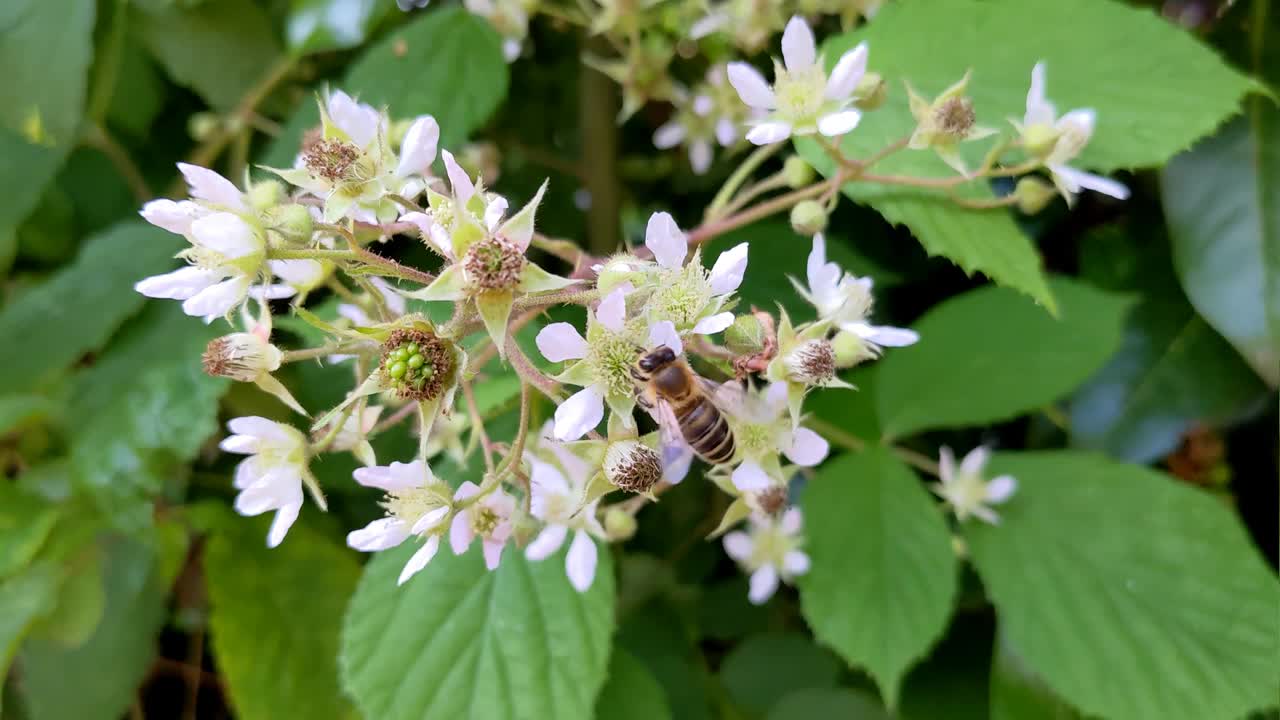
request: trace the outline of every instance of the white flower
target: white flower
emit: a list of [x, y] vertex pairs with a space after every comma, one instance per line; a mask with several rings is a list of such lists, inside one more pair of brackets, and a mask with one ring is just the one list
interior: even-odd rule
[[738, 125], [745, 116], [740, 102], [727, 82], [724, 65], [715, 65], [708, 71], [707, 78], [693, 93], [681, 92], [676, 99], [677, 111], [672, 119], [658, 128], [653, 135], [653, 144], [659, 149], [669, 149], [682, 144], [687, 147], [690, 166], [696, 174], [702, 175], [710, 168], [713, 158], [713, 142], [727, 148], [738, 139]]
[[[807, 262], [807, 288], [792, 280], [802, 296], [818, 310], [820, 320], [829, 321], [843, 333], [847, 333], [861, 341], [864, 353], [870, 357], [878, 357], [881, 347], [899, 347], [912, 345], [919, 340], [919, 335], [911, 330], [887, 326], [878, 326], [867, 323], [873, 301], [871, 293], [872, 281], [870, 277], [859, 278], [843, 270], [835, 262], [826, 262], [825, 238], [819, 233], [813, 237], [812, 249]], [[841, 341], [837, 339], [837, 350], [841, 349]]]
[[207, 346], [202, 358], [202, 364], [205, 372], [212, 376], [229, 378], [242, 382], [253, 382], [265, 391], [275, 396], [295, 411], [303, 415], [307, 413], [284, 385], [270, 374], [280, 367], [284, 353], [268, 341], [270, 329], [268, 324], [258, 324], [248, 333], [241, 332], [215, 338]]
[[988, 481], [983, 478], [982, 474], [990, 457], [989, 449], [981, 446], [970, 451], [957, 466], [951, 449], [944, 446], [940, 452], [940, 483], [931, 484], [931, 490], [944, 499], [953, 509], [958, 520], [963, 521], [971, 515], [992, 524], [998, 523], [999, 518], [990, 505], [1003, 503], [1010, 499], [1017, 487], [1016, 479], [1009, 475], [998, 476]]
[[[384, 408], [379, 405], [372, 405], [364, 408], [362, 412], [349, 414], [337, 433], [331, 446], [332, 450], [340, 452], [351, 452], [365, 466], [376, 466], [376, 455], [367, 437], [376, 425]], [[328, 427], [322, 432], [328, 432]]]
[[655, 287], [646, 307], [651, 322], [671, 321], [679, 332], [708, 335], [723, 331], [734, 323], [733, 313], [721, 310], [742, 282], [748, 262], [749, 244], [744, 242], [722, 253], [709, 272], [702, 266], [698, 249], [689, 257], [687, 239], [668, 212], [653, 213], [647, 224], [645, 244], [655, 259], [658, 269], [652, 281]]
[[800, 549], [803, 541], [801, 534], [803, 521], [801, 511], [793, 506], [775, 518], [754, 516], [749, 519], [749, 531], [733, 531], [725, 535], [723, 542], [727, 554], [750, 574], [748, 598], [754, 604], [763, 604], [775, 593], [780, 581], [791, 583], [795, 578], [808, 572], [811, 559]]
[[406, 132], [400, 147], [400, 155], [396, 173], [399, 177], [428, 176], [437, 152], [440, 133], [440, 129], [436, 120], [431, 115], [423, 115], [415, 119]]
[[[454, 506], [460, 508], [456, 513], [450, 527], [450, 543], [454, 554], [462, 555], [477, 536], [481, 539], [486, 566], [490, 571], [498, 567], [502, 551], [513, 530], [511, 517], [516, 507], [515, 499], [501, 489], [494, 489], [478, 499], [473, 501], [480, 493], [480, 487], [468, 480], [459, 487], [453, 498]], [[464, 507], [460, 506], [465, 501], [472, 501]]]
[[786, 382], [773, 382], [762, 391], [744, 394], [726, 407], [735, 438], [739, 463], [732, 471], [730, 478], [733, 485], [743, 496], [752, 509], [766, 515], [774, 514], [784, 506], [787, 498], [787, 482], [777, 455], [782, 455], [798, 466], [813, 467], [821, 463], [829, 453], [829, 443], [811, 429], [795, 425], [788, 413], [788, 387]]
[[592, 536], [604, 538], [606, 533], [596, 517], [597, 501], [580, 508], [592, 469], [588, 464], [557, 443], [548, 443], [555, 451], [560, 467], [531, 456], [527, 457], [532, 467], [530, 478], [532, 494], [530, 508], [532, 515], [546, 524], [524, 551], [530, 560], [539, 561], [558, 551], [572, 531], [573, 537], [565, 562], [566, 575], [577, 592], [584, 592], [593, 584], [598, 558], [598, 550]]
[[854, 101], [854, 93], [866, 70], [868, 51], [865, 42], [842, 55], [829, 77], [825, 73], [821, 59], [817, 57], [814, 36], [807, 22], [798, 15], [788, 22], [782, 37], [783, 65], [775, 64], [775, 80], [772, 88], [760, 73], [743, 61], [728, 65], [728, 78], [745, 104], [768, 114], [764, 119], [756, 122], [746, 137], [752, 144], [765, 145], [780, 142], [794, 135], [807, 135], [817, 132], [829, 137], [840, 136], [854, 129], [861, 119], [861, 112], [849, 107]]
[[1058, 117], [1055, 105], [1045, 97], [1045, 62], [1039, 62], [1033, 67], [1031, 83], [1026, 100], [1026, 109], [1022, 123], [1014, 122], [1028, 151], [1034, 155], [1041, 157], [1055, 185], [1069, 204], [1082, 189], [1093, 190], [1121, 200], [1129, 198], [1129, 189], [1119, 182], [1070, 167], [1067, 163], [1077, 157], [1091, 139], [1096, 121], [1096, 111], [1088, 108], [1072, 110]]
[[437, 552], [445, 521], [452, 509], [450, 489], [434, 475], [424, 461], [418, 460], [410, 463], [393, 462], [388, 466], [376, 466], [360, 468], [354, 471], [353, 477], [359, 484], [380, 489], [387, 492], [382, 503], [387, 516], [371, 522], [364, 528], [348, 533], [347, 544], [354, 549], [365, 552], [375, 552], [398, 546], [411, 536], [425, 538], [424, 545], [409, 558], [396, 583], [401, 585], [427, 565]]
[[227, 425], [232, 434], [220, 443], [221, 449], [226, 452], [250, 455], [237, 465], [233, 485], [240, 491], [233, 505], [240, 515], [252, 516], [271, 511], [277, 511], [268, 535], [268, 547], [278, 546], [297, 517], [303, 502], [303, 484], [307, 484], [318, 504], [325, 507], [316, 482], [307, 465], [307, 441], [305, 436], [293, 427], [254, 416], [231, 419]]

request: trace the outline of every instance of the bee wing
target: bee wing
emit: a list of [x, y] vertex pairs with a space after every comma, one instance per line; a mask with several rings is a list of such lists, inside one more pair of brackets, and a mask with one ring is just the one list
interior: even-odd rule
[[734, 381], [718, 383], [699, 376], [699, 380], [705, 392], [717, 408], [735, 417], [742, 415], [748, 396], [744, 387], [740, 382]]
[[658, 424], [659, 430], [660, 446], [664, 471], [664, 479], [671, 484], [679, 483], [687, 473], [695, 454], [684, 438], [674, 411], [667, 401], [659, 399], [650, 413]]

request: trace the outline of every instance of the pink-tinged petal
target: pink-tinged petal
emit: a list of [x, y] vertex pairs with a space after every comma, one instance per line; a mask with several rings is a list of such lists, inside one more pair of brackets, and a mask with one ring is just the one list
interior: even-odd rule
[[242, 490], [246, 489], [255, 483], [262, 474], [261, 465], [258, 458], [254, 457], [249, 457], [237, 464], [233, 481], [233, 485], [237, 490]]
[[775, 568], [771, 565], [765, 565], [750, 575], [748, 599], [752, 604], [761, 605], [768, 601], [776, 591], [779, 583], [779, 578]]
[[852, 95], [865, 74], [867, 65], [869, 52], [867, 44], [864, 42], [844, 53], [837, 62], [828, 79], [824, 93], [827, 99], [838, 101], [843, 100]]
[[604, 406], [602, 393], [595, 386], [582, 389], [563, 402], [557, 409], [554, 415], [555, 421], [554, 431], [557, 439], [564, 441], [577, 440], [598, 425], [603, 418]]
[[455, 491], [453, 499], [455, 503], [467, 500], [479, 494], [480, 488], [477, 484], [469, 480], [463, 482]]
[[748, 263], [749, 243], [743, 242], [724, 252], [718, 257], [708, 277], [713, 295], [723, 295], [735, 290], [741, 285]]
[[820, 133], [828, 137], [835, 137], [843, 135], [854, 129], [860, 123], [861, 115], [859, 111], [850, 109], [826, 115], [819, 119], [817, 125]]
[[171, 272], [146, 278], [134, 284], [134, 290], [145, 296], [155, 298], [185, 300], [192, 297], [201, 291], [215, 284], [227, 275], [223, 272], [192, 266], [187, 266]]
[[760, 123], [751, 128], [745, 138], [754, 145], [768, 145], [784, 141], [791, 137], [792, 128], [789, 123], [778, 121]]
[[556, 322], [548, 325], [541, 329], [535, 339], [538, 349], [547, 360], [554, 362], [585, 358], [588, 348], [586, 341], [579, 332], [572, 324], [565, 322]]
[[267, 542], [268, 548], [274, 548], [280, 545], [287, 533], [298, 517], [302, 503], [299, 499], [299, 502], [289, 504], [281, 507], [277, 510], [269, 530]]
[[985, 498], [987, 502], [996, 503], [1002, 503], [1006, 501], [1013, 495], [1017, 488], [1017, 482], [1015, 478], [1009, 475], [1001, 475], [994, 478], [987, 484]]
[[1052, 124], [1056, 117], [1056, 107], [1046, 99], [1045, 63], [1041, 61], [1033, 67], [1030, 85], [1026, 100], [1024, 120], [1024, 125], [1047, 124]]
[[191, 197], [236, 211], [247, 211], [241, 191], [231, 182], [213, 170], [185, 163], [178, 163], [178, 167], [188, 185]]
[[677, 268], [682, 266], [687, 253], [687, 240], [670, 214], [666, 212], [656, 212], [649, 218], [646, 229], [645, 245], [652, 253], [659, 265], [665, 268]]
[[491, 571], [496, 570], [499, 566], [502, 552], [505, 546], [505, 542], [490, 540], [484, 540], [482, 543], [482, 549], [483, 555], [487, 569]]
[[250, 278], [246, 277], [234, 277], [202, 290], [182, 303], [183, 310], [187, 315], [204, 318], [224, 316], [245, 298], [249, 288]]
[[734, 317], [732, 312], [723, 312], [699, 320], [692, 329], [692, 333], [705, 335], [714, 334], [723, 331], [732, 325], [734, 321]]
[[278, 442], [290, 442], [296, 440], [289, 426], [258, 416], [244, 416], [234, 418], [228, 421], [227, 427], [230, 432], [239, 435], [248, 435], [267, 440]]
[[586, 592], [593, 583], [598, 559], [598, 548], [590, 536], [584, 530], [577, 530], [566, 557], [566, 573], [572, 586], [579, 592]]
[[633, 286], [629, 283], [624, 283], [613, 290], [604, 297], [597, 306], [595, 313], [596, 320], [606, 328], [615, 333], [622, 332], [625, 327], [626, 304], [625, 299], [628, 294], [634, 290]]
[[438, 551], [440, 542], [439, 535], [433, 535], [427, 539], [423, 546], [410, 557], [399, 576], [396, 585], [402, 585], [427, 565]]
[[140, 215], [151, 224], [177, 234], [185, 235], [189, 233], [193, 221], [209, 211], [190, 201], [175, 201], [167, 199], [157, 199], [146, 203], [140, 211]]
[[686, 136], [686, 130], [684, 126], [679, 123], [674, 121], [670, 121], [660, 126], [655, 132], [653, 136], [653, 143], [656, 148], [665, 150], [680, 145], [684, 140]]
[[727, 117], [722, 117], [717, 122], [715, 126], [715, 133], [717, 141], [722, 147], [727, 147], [733, 144], [738, 138], [738, 129], [733, 120]]
[[415, 535], [419, 535], [423, 534], [439, 525], [447, 516], [450, 511], [449, 506], [441, 506], [425, 513], [412, 525], [409, 532]]
[[1049, 168], [1055, 177], [1067, 180], [1066, 184], [1071, 187], [1073, 192], [1078, 192], [1081, 188], [1095, 191], [1123, 201], [1130, 196], [1130, 191], [1124, 184], [1110, 179], [1063, 165], [1054, 165]]
[[349, 532], [347, 536], [347, 546], [362, 552], [375, 552], [398, 546], [410, 535], [407, 525], [403, 520], [393, 517], [386, 517], [371, 522], [362, 529]]
[[743, 62], [733, 62], [728, 65], [727, 72], [729, 81], [744, 103], [751, 107], [763, 110], [771, 110], [775, 108], [776, 102], [773, 90], [763, 76], [752, 66]]
[[786, 510], [779, 522], [779, 527], [784, 534], [791, 536], [798, 534], [802, 530], [803, 524], [803, 513], [799, 508], [791, 507]]
[[413, 175], [428, 175], [437, 153], [440, 131], [437, 121], [429, 114], [417, 118], [408, 129], [401, 144], [399, 161], [396, 174], [401, 177]]
[[565, 525], [552, 524], [545, 527], [538, 535], [525, 549], [526, 556], [529, 560], [540, 561], [555, 553], [563, 544], [567, 536], [568, 529]]
[[453, 193], [459, 205], [465, 205], [475, 192], [475, 187], [468, 175], [459, 165], [452, 154], [447, 150], [442, 150], [441, 153]]
[[985, 446], [978, 446], [969, 452], [961, 461], [959, 468], [960, 474], [965, 476], [980, 475], [984, 469], [990, 458], [990, 450]]
[[740, 464], [733, 472], [731, 477], [734, 486], [739, 490], [745, 492], [758, 492], [774, 486], [772, 480], [766, 472], [756, 463], [748, 461]]
[[[506, 198], [499, 196], [493, 196], [489, 200], [485, 208], [483, 219], [486, 228], [492, 232], [497, 229], [509, 207], [509, 202]], [[527, 249], [528, 243], [526, 240], [520, 249], [524, 250]], [[544, 188], [547, 182], [544, 182]]]
[[[530, 501], [530, 511], [532, 515], [545, 521], [559, 520], [566, 519], [548, 517], [549, 508], [552, 500], [567, 497], [570, 493], [570, 487], [567, 480], [560, 470], [548, 463], [531, 458], [532, 469], [530, 478], [532, 495]], [[560, 507], [557, 502], [554, 507]]]
[[262, 251], [263, 244], [254, 231], [243, 219], [233, 213], [217, 212], [200, 218], [192, 223], [191, 234], [193, 243], [214, 251], [231, 260]]
[[738, 562], [746, 562], [750, 557], [754, 548], [754, 543], [750, 536], [746, 533], [741, 531], [734, 531], [725, 535], [723, 539], [723, 545], [727, 555], [734, 560]]
[[817, 433], [807, 428], [799, 427], [792, 434], [792, 445], [784, 450], [785, 455], [793, 462], [800, 466], [811, 467], [818, 465], [826, 458], [829, 452], [829, 443]]
[[765, 390], [764, 399], [764, 405], [769, 415], [769, 419], [773, 419], [778, 415], [786, 408], [788, 400], [788, 390], [787, 383], [779, 381], [770, 383]]
[[810, 559], [808, 555], [801, 551], [790, 551], [785, 554], [783, 560], [783, 571], [789, 578], [806, 574], [810, 568]]
[[683, 344], [673, 322], [668, 320], [664, 320], [650, 325], [648, 339], [650, 348], [656, 348], [660, 346], [665, 346], [672, 350], [676, 355], [681, 355], [683, 351]]
[[956, 464], [954, 454], [950, 447], [946, 446], [942, 446], [939, 451], [939, 478], [943, 485], [953, 483], [956, 477]]
[[791, 18], [785, 28], [781, 41], [781, 45], [785, 66], [789, 74], [809, 68], [816, 60], [816, 44], [812, 30], [802, 16], [796, 15]]
[[713, 152], [712, 147], [709, 141], [704, 139], [690, 141], [689, 148], [689, 156], [690, 166], [694, 173], [698, 175], [705, 174], [712, 164], [713, 158]]
[[474, 538], [475, 534], [466, 512], [461, 512], [456, 515], [451, 523], [449, 535], [451, 549], [456, 556], [465, 553]]

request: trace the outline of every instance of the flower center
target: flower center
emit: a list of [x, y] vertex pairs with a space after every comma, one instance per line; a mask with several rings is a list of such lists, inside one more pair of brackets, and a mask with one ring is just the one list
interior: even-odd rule
[[491, 238], [474, 243], [468, 251], [463, 261], [463, 267], [474, 288], [482, 290], [496, 290], [509, 289], [517, 283], [526, 262], [523, 252], [514, 244], [498, 238]]
[[747, 457], [757, 457], [776, 450], [777, 431], [773, 424], [757, 423], [744, 423], [733, 428], [735, 443]]
[[386, 510], [388, 514], [411, 524], [415, 523], [425, 514], [440, 507], [441, 503], [438, 494], [425, 487], [417, 487], [406, 489], [389, 491], [380, 504]]
[[416, 330], [401, 329], [394, 332], [384, 345], [384, 350], [380, 365], [383, 376], [402, 398], [426, 401], [438, 397], [444, 390], [453, 370], [453, 357], [445, 342], [428, 333]]
[[772, 516], [776, 515], [783, 510], [787, 506], [788, 494], [787, 488], [780, 486], [773, 486], [756, 494], [756, 500], [761, 510], [765, 513]]
[[826, 77], [820, 65], [816, 62], [809, 67], [793, 72], [779, 69], [775, 84], [775, 95], [779, 114], [794, 125], [799, 125], [815, 122], [824, 104]]
[[303, 153], [303, 163], [312, 174], [334, 183], [342, 183], [354, 180], [354, 169], [362, 153], [354, 145], [334, 139], [319, 139], [308, 145]]
[[636, 344], [624, 334], [614, 333], [600, 325], [594, 324], [588, 329], [588, 351], [585, 359], [596, 381], [605, 387], [608, 395], [629, 395], [634, 393], [634, 381], [631, 375], [631, 369], [636, 360], [638, 353]]
[[473, 531], [478, 535], [483, 537], [487, 537], [493, 533], [501, 519], [492, 509], [482, 505], [471, 508], [470, 517]]
[[953, 96], [936, 109], [934, 119], [940, 131], [950, 139], [961, 139], [973, 128], [976, 118], [971, 99]]
[[786, 364], [790, 373], [795, 379], [808, 383], [822, 383], [830, 380], [835, 376], [836, 364], [835, 352], [829, 340], [816, 339], [805, 342], [788, 356]]
[[658, 287], [650, 301], [650, 315], [656, 318], [672, 320], [677, 329], [686, 330], [695, 325], [711, 299], [711, 288], [705, 270], [702, 268], [699, 255], [695, 254], [683, 268], [663, 271], [659, 278]]
[[649, 491], [662, 477], [663, 471], [661, 460], [657, 452], [646, 446], [632, 442], [611, 445], [606, 456], [605, 467], [609, 480], [621, 490], [638, 493]]

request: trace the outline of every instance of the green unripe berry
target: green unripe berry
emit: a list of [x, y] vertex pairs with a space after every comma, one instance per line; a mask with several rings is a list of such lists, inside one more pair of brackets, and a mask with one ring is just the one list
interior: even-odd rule
[[420, 348], [417, 343], [409, 343], [408, 345], [401, 349], [405, 351], [407, 355], [415, 355], [420, 352]]
[[816, 175], [811, 166], [799, 156], [793, 155], [784, 162], [783, 176], [789, 188], [798, 189], [812, 183]]
[[390, 366], [387, 373], [394, 379], [399, 379], [404, 377], [407, 371], [405, 363], [401, 361], [397, 361]]
[[793, 230], [802, 235], [812, 235], [822, 232], [827, 226], [827, 213], [822, 204], [814, 200], [805, 200], [793, 207], [790, 216], [790, 220]]
[[425, 361], [422, 355], [416, 354], [408, 358], [407, 363], [408, 367], [412, 369], [421, 368]]

